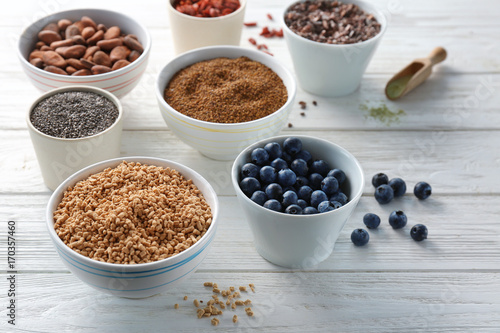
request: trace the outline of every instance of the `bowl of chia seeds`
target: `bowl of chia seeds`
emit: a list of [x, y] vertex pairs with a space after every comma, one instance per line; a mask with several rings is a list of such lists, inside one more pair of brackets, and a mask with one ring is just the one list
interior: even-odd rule
[[117, 97], [109, 92], [99, 88], [84, 86], [69, 86], [52, 90], [40, 96], [30, 107], [26, 118], [28, 129], [46, 186], [53, 190], [68, 177], [80, 169], [103, 160], [119, 157], [120, 154], [123, 112], [121, 104]]
[[234, 46], [210, 46], [189, 51], [175, 58], [164, 67], [159, 74], [156, 85], [156, 95], [161, 114], [170, 130], [184, 142], [208, 157], [219, 160], [233, 160], [243, 148], [260, 139], [276, 135], [286, 124], [296, 92], [296, 83], [291, 73], [275, 58], [259, 51]]

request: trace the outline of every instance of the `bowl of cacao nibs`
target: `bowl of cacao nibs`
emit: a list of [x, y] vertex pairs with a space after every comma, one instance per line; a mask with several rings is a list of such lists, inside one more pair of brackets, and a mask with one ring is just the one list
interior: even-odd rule
[[174, 48], [177, 54], [185, 52], [196, 48], [215, 45], [233, 45], [238, 46], [240, 42], [247, 0], [193, 0], [189, 1], [181, 0], [169, 0], [167, 6]]
[[310, 0], [308, 1], [298, 1], [286, 7], [281, 17], [283, 26], [284, 35], [292, 60], [299, 84], [305, 90], [313, 94], [330, 97], [335, 97], [347, 95], [355, 91], [359, 87], [364, 73], [386, 30], [387, 21], [383, 13], [367, 2], [355, 0]]
[[220, 160], [232, 160], [247, 146], [257, 140], [276, 135], [286, 124], [296, 92], [296, 85], [292, 74], [275, 58], [259, 51], [233, 46], [211, 46], [186, 52], [169, 62], [159, 73], [156, 86], [156, 95], [161, 114], [170, 130], [184, 142], [208, 157]]
[[26, 74], [33, 85], [42, 92], [55, 88], [70, 85], [87, 85], [105, 89], [118, 97], [122, 97], [131, 91], [138, 83], [147, 66], [151, 44], [151, 38], [147, 29], [140, 23], [121, 13], [102, 9], [74, 9], [55, 13], [36, 21], [26, 28], [20, 37], [18, 44], [18, 57]]
[[235, 160], [231, 173], [232, 182], [239, 202], [252, 232], [256, 249], [262, 257], [275, 264], [289, 268], [302, 269], [313, 267], [330, 256], [340, 232], [358, 203], [363, 191], [364, 181], [363, 170], [355, 157], [342, 147], [321, 138], [301, 135], [294, 136], [276, 136], [254, 143], [242, 151]]
[[194, 170], [175, 162], [163, 159], [147, 157], [123, 157], [99, 162], [77, 172], [60, 185], [50, 197], [46, 211], [46, 221], [50, 238], [65, 266], [83, 282], [102, 292], [120, 297], [143, 298], [166, 291], [191, 275], [205, 258], [215, 237], [219, 217], [219, 206], [217, 196], [210, 184]]

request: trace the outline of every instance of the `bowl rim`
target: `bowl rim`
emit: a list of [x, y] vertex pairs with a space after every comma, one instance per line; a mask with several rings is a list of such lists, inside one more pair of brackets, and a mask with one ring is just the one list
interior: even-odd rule
[[[123, 13], [111, 10], [98, 8], [75, 8], [52, 13], [37, 20], [26, 27], [20, 35], [17, 43], [16, 52], [18, 57], [27, 68], [33, 69], [37, 73], [54, 80], [66, 79], [76, 81], [73, 83], [94, 83], [93, 77], [96, 80], [100, 81], [104, 79], [108, 79], [127, 74], [126, 70], [132, 70], [144, 61], [149, 55], [152, 43], [152, 39], [149, 31], [142, 23]], [[80, 12], [100, 12], [112, 16], [119, 16], [136, 24], [144, 33], [146, 40], [140, 42], [143, 46], [144, 50], [139, 57], [128, 65], [116, 70], [100, 74], [94, 74], [86, 76], [76, 76], [57, 74], [43, 70], [31, 64], [25, 56], [21, 52], [21, 48], [23, 37], [29, 33], [37, 25], [46, 20], [48, 24], [54, 18], [66, 13], [77, 13]]]
[[185, 14], [178, 11], [173, 7], [173, 2], [176, 0], [169, 0], [168, 3], [167, 7], [170, 12], [183, 18], [188, 20], [201, 21], [207, 20], [207, 19], [212, 22], [224, 20], [232, 18], [232, 17], [237, 15], [242, 11], [244, 11], [246, 6], [247, 0], [239, 0], [240, 4], [240, 7], [235, 11], [229, 14], [221, 16], [215, 17], [198, 17]]
[[[365, 179], [364, 178], [364, 172], [360, 163], [355, 156], [346, 149], [339, 145], [328, 140], [314, 136], [304, 135], [279, 135], [260, 140], [250, 145], [238, 154], [233, 163], [231, 169], [231, 178], [233, 186], [236, 192], [237, 196], [244, 198], [243, 200], [252, 206], [269, 214], [272, 216], [286, 217], [292, 219], [304, 219], [304, 223], [311, 223], [310, 219], [314, 219], [319, 216], [323, 217], [328, 214], [332, 215], [344, 210], [350, 209], [350, 206], [356, 205], [363, 193]], [[354, 163], [359, 171], [361, 177], [360, 180], [360, 187], [354, 194], [350, 196], [350, 200], [346, 204], [339, 208], [331, 211], [315, 214], [306, 215], [302, 214], [301, 215], [287, 214], [283, 212], [277, 212], [263, 207], [253, 201], [244, 194], [240, 187], [238, 182], [239, 172], [237, 169], [237, 162], [244, 159], [250, 152], [252, 150], [259, 147], [263, 147], [264, 144], [275, 141], [281, 141], [290, 137], [295, 137], [301, 139], [305, 139], [318, 141], [331, 146], [347, 155]]]
[[[123, 119], [123, 107], [119, 99], [115, 95], [108, 91], [94, 86], [82, 85], [71, 85], [49, 90], [38, 97], [30, 106], [26, 115], [26, 122], [29, 129], [41, 136], [52, 140], [66, 142], [75, 142], [89, 140], [105, 134], [114, 129]], [[51, 136], [42, 132], [33, 125], [30, 119], [31, 114], [33, 110], [41, 101], [58, 93], [66, 92], [69, 91], [86, 91], [98, 94], [110, 100], [118, 109], [118, 115], [114, 122], [106, 129], [91, 136], [88, 136], [76, 138], [63, 138]]]
[[[157, 99], [160, 104], [160, 113], [165, 108], [183, 122], [191, 126], [199, 127], [205, 129], [208, 127], [215, 127], [228, 130], [232, 127], [242, 126], [257, 125], [261, 122], [265, 122], [270, 119], [288, 109], [294, 101], [297, 90], [297, 84], [291, 72], [275, 58], [262, 52], [238, 46], [224, 45], [216, 45], [203, 47], [187, 51], [177, 56], [168, 62], [160, 71], [157, 76], [155, 88]], [[290, 88], [286, 87], [288, 96], [286, 102], [279, 109], [264, 117], [249, 121], [234, 123], [220, 123], [201, 120], [187, 116], [171, 107], [165, 100], [163, 96], [163, 92], [170, 81], [168, 81], [164, 87], [160, 86], [164, 72], [170, 70], [173, 63], [180, 61], [181, 58], [194, 57], [199, 54], [202, 54], [208, 51], [214, 51], [217, 50], [228, 50], [239, 51], [239, 55], [230, 58], [232, 59], [243, 56], [248, 56], [252, 61], [256, 61], [267, 67], [279, 76], [282, 81], [284, 81], [282, 77], [274, 70], [260, 60], [254, 58], [262, 59], [266, 59], [279, 68], [289, 80], [290, 84]], [[214, 59], [227, 56], [222, 55], [204, 59], [207, 60]], [[204, 60], [196, 60], [188, 66]], [[176, 73], [182, 69], [181, 67]]]
[[[60, 249], [80, 264], [85, 265], [98, 270], [116, 273], [118, 269], [120, 272], [142, 273], [161, 268], [167, 265], [171, 262], [175, 266], [175, 261], [190, 256], [196, 251], [207, 241], [211, 242], [214, 238], [219, 216], [219, 202], [216, 192], [208, 181], [196, 171], [189, 167], [174, 161], [161, 158], [144, 156], [125, 156], [101, 161], [86, 167], [76, 172], [70, 176], [56, 188], [50, 197], [46, 207], [45, 218], [50, 238], [54, 243], [56, 250]], [[207, 191], [213, 199], [214, 205], [210, 205], [212, 213], [212, 222], [204, 236], [197, 242], [184, 251], [170, 257], [152, 262], [135, 264], [119, 264], [104, 262], [92, 259], [77, 252], [68, 247], [60, 238], [57, 234], [54, 228], [54, 224], [53, 213], [60, 201], [60, 197], [68, 187], [73, 185], [79, 181], [87, 178], [91, 175], [102, 171], [107, 168], [115, 167], [123, 161], [132, 162], [138, 162], [142, 164], [154, 165], [159, 166], [154, 162], [166, 163], [170, 168], [174, 169], [184, 176], [186, 172], [195, 176], [190, 179], [195, 179], [206, 186]], [[87, 176], [82, 176], [98, 166], [100, 171], [96, 171]], [[200, 255], [204, 251], [200, 251], [196, 256]], [[208, 193], [202, 192], [205, 197]]]
[[324, 45], [324, 47], [337, 48], [360, 47], [366, 46], [369, 44], [376, 43], [378, 39], [382, 38], [385, 33], [388, 24], [387, 19], [384, 13], [373, 5], [365, 1], [359, 0], [342, 0], [343, 3], [350, 3], [358, 5], [364, 12], [377, 15], [377, 20], [381, 25], [381, 29], [379, 33], [373, 37], [364, 41], [359, 42], [350, 44], [333, 44], [323, 43], [315, 41], [310, 40], [297, 34], [289, 28], [285, 22], [285, 14], [287, 13], [291, 6], [297, 3], [308, 1], [306, 0], [298, 0], [285, 7], [280, 16], [281, 25], [288, 35], [293, 36], [293, 38], [299, 38], [300, 40], [305, 41], [311, 45]]

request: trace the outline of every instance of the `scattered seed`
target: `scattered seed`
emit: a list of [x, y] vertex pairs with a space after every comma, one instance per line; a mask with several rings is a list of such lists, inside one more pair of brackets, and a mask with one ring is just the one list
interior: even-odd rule
[[219, 324], [219, 319], [215, 318], [214, 317], [211, 321], [211, 324], [214, 326], [218, 326]]
[[198, 300], [196, 299], [194, 299], [193, 304], [197, 307], [199, 307], [200, 304]]
[[205, 282], [204, 285], [206, 287], [212, 287], [213, 285], [213, 283], [211, 282]]
[[220, 289], [216, 288], [213, 288], [213, 292], [216, 293], [220, 293]]
[[301, 112], [300, 115], [304, 117], [305, 116], [305, 112]]
[[300, 104], [301, 109], [305, 109], [307, 107], [307, 103], [303, 101], [299, 101], [299, 106]]
[[312, 104], [315, 106], [317, 106], [317, 101], [313, 100], [315, 101], [312, 101]]
[[176, 303], [174, 306], [175, 309], [178, 309], [179, 308], [179, 304]]
[[273, 20], [273, 18], [271, 14], [269, 13], [268, 12], [267, 17], [269, 20]]
[[246, 291], [246, 287], [244, 286], [240, 286], [239, 289], [241, 291]]
[[183, 299], [185, 300], [189, 299], [188, 298], [187, 294], [186, 297], [185, 295]]
[[244, 22], [243, 24], [248, 27], [253, 27], [257, 26], [257, 22]]
[[238, 321], [238, 316], [236, 315], [234, 315], [232, 321], [233, 319], [233, 323], [237, 323]]
[[293, 124], [292, 123], [288, 123], [288, 128], [292, 128], [293, 126]]
[[235, 303], [237, 306], [241, 306], [245, 305], [244, 302], [245, 301], [240, 300], [236, 300]]

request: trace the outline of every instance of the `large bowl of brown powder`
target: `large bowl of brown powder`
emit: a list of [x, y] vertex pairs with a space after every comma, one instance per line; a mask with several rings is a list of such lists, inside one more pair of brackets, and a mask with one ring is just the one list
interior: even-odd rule
[[214, 46], [193, 50], [183, 54], [174, 59], [163, 68], [158, 77], [156, 87], [156, 94], [161, 114], [170, 129], [184, 142], [206, 156], [220, 160], [232, 160], [244, 148], [255, 141], [275, 135], [283, 128], [287, 121], [296, 92], [296, 84], [292, 75], [282, 64], [273, 57], [258, 51], [232, 46]]

